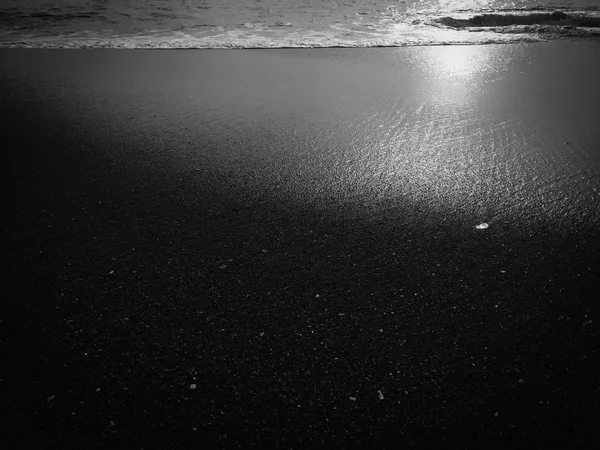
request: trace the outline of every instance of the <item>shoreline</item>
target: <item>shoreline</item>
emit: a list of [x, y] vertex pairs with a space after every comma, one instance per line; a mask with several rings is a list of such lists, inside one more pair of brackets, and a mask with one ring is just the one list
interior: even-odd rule
[[64, 46], [68, 43], [59, 43], [57, 47], [33, 47], [21, 46], [18, 41], [0, 41], [0, 50], [55, 50], [70, 51], [77, 50], [96, 51], [100, 50], [135, 51], [249, 51], [265, 50], [282, 51], [339, 50], [354, 50], [363, 51], [371, 49], [403, 49], [437, 47], [441, 47], [502, 46], [555, 45], [564, 46], [587, 44], [598, 45], [598, 36], [583, 34], [565, 37], [554, 37], [546, 40], [529, 38], [529, 40], [474, 42], [465, 41], [449, 42], [430, 42], [398, 44], [376, 44], [367, 46], [351, 45], [330, 45], [326, 46], [314, 45], [267, 46], [263, 45], [251, 46], [235, 46], [235, 44], [220, 47], [216, 46], [204, 47], [113, 47], [109, 46], [93, 47], [85, 47]]

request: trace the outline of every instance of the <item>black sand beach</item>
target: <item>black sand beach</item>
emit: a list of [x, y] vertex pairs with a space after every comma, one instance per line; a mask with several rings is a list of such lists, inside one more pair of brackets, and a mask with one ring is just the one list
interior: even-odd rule
[[600, 45], [592, 43], [386, 49], [254, 50], [238, 51], [0, 50], [0, 93], [3, 155], [8, 161], [9, 194], [5, 216], [1, 329], [3, 440], [16, 448], [586, 448], [599, 437], [597, 314], [600, 186]]

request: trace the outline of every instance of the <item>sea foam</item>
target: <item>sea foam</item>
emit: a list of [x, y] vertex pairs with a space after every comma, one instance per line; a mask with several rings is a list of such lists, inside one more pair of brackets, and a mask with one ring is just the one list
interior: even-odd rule
[[[557, 10], [546, 10], [536, 7], [516, 9], [492, 8], [457, 10], [427, 7], [433, 0], [422, 3], [359, 0], [334, 7], [328, 4], [315, 6], [311, 2], [279, 3], [269, 0], [262, 2], [247, 0], [237, 9], [227, 4], [220, 9], [209, 0], [200, 5], [174, 0], [158, 3], [151, 1], [136, 9], [131, 1], [98, 3], [89, 1], [65, 2], [65, 7], [17, 6], [14, 0], [7, 0], [7, 5], [0, 6], [0, 47], [57, 48], [242, 48], [363, 47], [508, 43], [532, 42], [562, 39], [600, 37], [600, 10], [591, 6], [576, 10], [565, 7]], [[504, 4], [491, 1], [489, 5]]]

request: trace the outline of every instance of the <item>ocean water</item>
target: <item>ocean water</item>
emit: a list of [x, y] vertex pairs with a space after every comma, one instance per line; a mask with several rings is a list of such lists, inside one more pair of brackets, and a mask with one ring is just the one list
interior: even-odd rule
[[0, 4], [0, 47], [86, 48], [91, 47], [141, 48], [247, 48], [400, 46], [531, 42], [563, 39], [600, 38], [600, 0], [377, 0], [145, 0], [61, 0], [51, 1], [29, 0], [3, 0]]

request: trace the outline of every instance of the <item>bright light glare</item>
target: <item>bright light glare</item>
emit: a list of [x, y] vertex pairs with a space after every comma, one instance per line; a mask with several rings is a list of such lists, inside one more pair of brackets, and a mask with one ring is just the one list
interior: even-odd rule
[[442, 52], [437, 49], [433, 49], [430, 53], [428, 60], [428, 70], [432, 75], [446, 78], [451, 77], [470, 78], [479, 74], [489, 68], [489, 63], [490, 53], [482, 49], [481, 46], [453, 46], [449, 47], [445, 47]]

